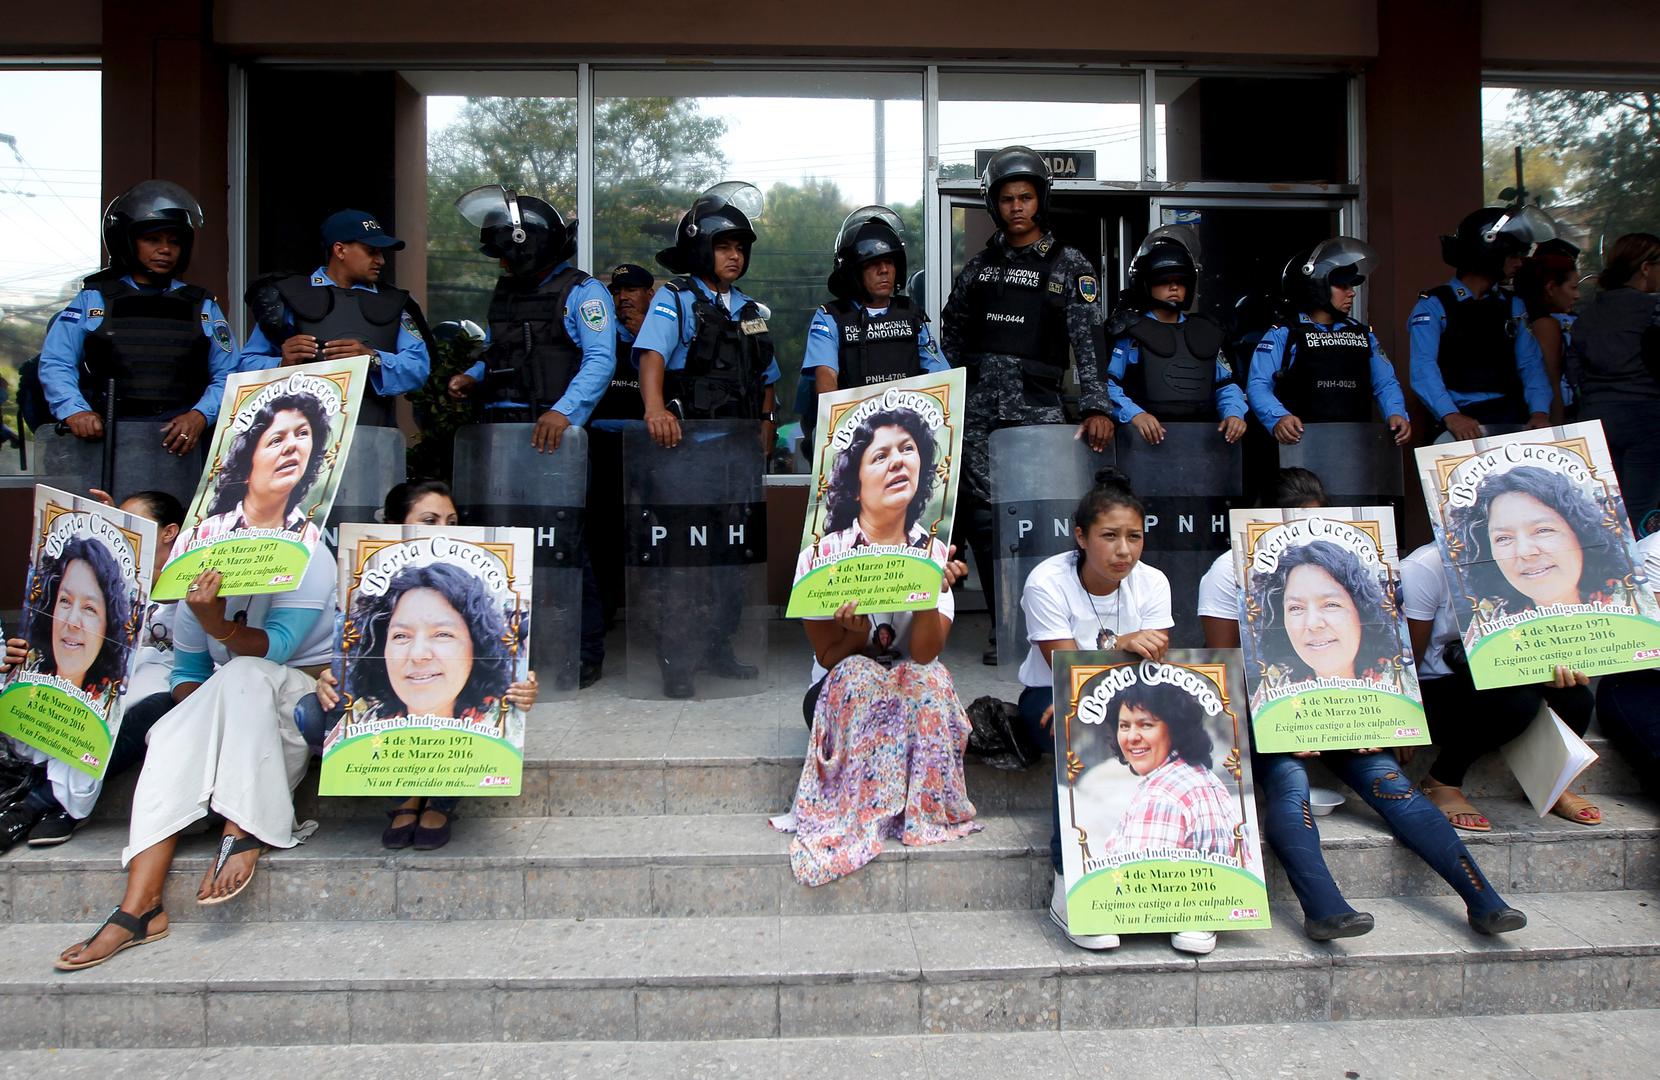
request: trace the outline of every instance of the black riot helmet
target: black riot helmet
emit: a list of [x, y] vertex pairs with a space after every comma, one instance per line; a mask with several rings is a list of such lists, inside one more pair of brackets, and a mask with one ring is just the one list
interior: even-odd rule
[[461, 195], [454, 204], [462, 217], [480, 230], [480, 251], [505, 262], [511, 275], [522, 276], [546, 269], [570, 258], [576, 251], [576, 221], [566, 222], [556, 209], [542, 199], [516, 193], [498, 183], [475, 188]]
[[675, 274], [692, 274], [707, 279], [714, 278], [713, 251], [716, 240], [734, 235], [741, 241], [744, 263], [739, 278], [748, 271], [756, 235], [752, 223], [763, 211], [762, 193], [752, 184], [734, 181], [718, 184], [700, 195], [676, 227], [675, 244], [658, 252], [656, 258], [661, 265]]
[[1535, 244], [1553, 239], [1556, 234], [1555, 222], [1536, 206], [1519, 207], [1485, 207], [1472, 212], [1461, 221], [1455, 234], [1441, 237], [1443, 260], [1460, 272], [1472, 272], [1497, 280], [1503, 278], [1503, 264], [1508, 257], [1527, 255]]
[[1013, 180], [1025, 180], [1031, 182], [1036, 190], [1038, 203], [1036, 219], [1040, 226], [1046, 226], [1051, 180], [1051, 171], [1046, 160], [1034, 150], [1024, 146], [1017, 145], [1003, 148], [991, 156], [981, 177], [981, 189], [986, 207], [1000, 230], [1005, 226], [998, 209], [998, 197], [1002, 185]]
[[1298, 312], [1325, 310], [1338, 319], [1348, 317], [1331, 305], [1332, 287], [1359, 287], [1377, 264], [1376, 251], [1354, 237], [1338, 236], [1292, 258], [1282, 273], [1281, 284], [1283, 296], [1292, 309]]
[[[1196, 233], [1187, 225], [1176, 224], [1161, 226], [1149, 233], [1138, 249], [1130, 264], [1129, 287], [1136, 304], [1179, 312], [1189, 310], [1195, 299], [1198, 272], [1201, 268], [1199, 243]], [[1180, 303], [1153, 299], [1150, 293], [1151, 286], [1172, 281], [1181, 282], [1186, 288], [1186, 295]]]
[[187, 270], [192, 252], [195, 232], [203, 225], [203, 215], [199, 203], [184, 187], [166, 180], [150, 179], [139, 183], [112, 201], [103, 216], [102, 237], [112, 265], [128, 273], [144, 270], [137, 260], [135, 240], [147, 233], [167, 228], [178, 231], [181, 250], [172, 272], [173, 277], [180, 277]]
[[907, 261], [903, 238], [903, 225], [897, 214], [886, 206], [868, 205], [852, 212], [844, 221], [837, 235], [833, 270], [828, 280], [829, 291], [839, 299], [869, 300], [864, 294], [861, 273], [864, 267], [880, 259], [893, 261], [896, 291], [903, 290], [906, 281]]

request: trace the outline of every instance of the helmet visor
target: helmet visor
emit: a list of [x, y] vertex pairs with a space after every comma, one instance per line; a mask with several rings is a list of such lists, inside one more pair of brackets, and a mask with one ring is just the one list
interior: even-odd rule
[[1525, 251], [1534, 245], [1556, 237], [1556, 224], [1550, 216], [1536, 206], [1526, 206], [1519, 209], [1509, 210], [1484, 231], [1482, 239], [1490, 244], [1503, 238], [1518, 245]]
[[457, 198], [455, 206], [460, 215], [470, 224], [481, 229], [502, 226], [520, 226], [519, 216], [516, 200], [501, 184], [489, 184], [467, 191]]
[[122, 214], [133, 224], [169, 221], [185, 225], [194, 230], [202, 228], [203, 215], [199, 204], [187, 190], [173, 182], [153, 179], [141, 182], [115, 199], [109, 207], [109, 215]]
[[1314, 281], [1326, 281], [1329, 285], [1346, 287], [1358, 285], [1375, 270], [1378, 261], [1376, 252], [1368, 245], [1352, 237], [1340, 236], [1322, 243], [1315, 248], [1300, 268], [1304, 275]]
[[694, 217], [698, 218], [718, 216], [729, 207], [752, 223], [763, 214], [764, 200], [761, 192], [755, 185], [740, 181], [730, 181], [715, 185], [699, 196], [694, 205]]
[[864, 225], [874, 222], [887, 227], [902, 244], [905, 230], [901, 219], [889, 207], [878, 205], [866, 205], [849, 214], [838, 231], [834, 250], [839, 251], [856, 243], [866, 236], [874, 237], [882, 235], [881, 229], [864, 230]]
[[1186, 250], [1197, 268], [1201, 262], [1201, 250], [1199, 238], [1191, 226], [1183, 224], [1172, 224], [1161, 226], [1151, 231], [1136, 251], [1136, 258], [1142, 257], [1161, 244], [1177, 244]]

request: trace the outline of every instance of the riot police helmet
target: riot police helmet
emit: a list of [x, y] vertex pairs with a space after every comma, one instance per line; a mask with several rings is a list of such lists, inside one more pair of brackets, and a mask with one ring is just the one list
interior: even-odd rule
[[1353, 237], [1337, 236], [1293, 257], [1282, 272], [1281, 284], [1284, 297], [1297, 312], [1311, 312], [1324, 310], [1339, 318], [1347, 317], [1331, 305], [1331, 289], [1335, 287], [1359, 287], [1377, 265], [1377, 254], [1370, 246]]
[[1031, 182], [1037, 192], [1037, 208], [1036, 219], [1040, 225], [1046, 224], [1052, 176], [1048, 162], [1037, 152], [1025, 146], [1017, 145], [1004, 148], [991, 155], [981, 176], [981, 190], [985, 205], [999, 229], [1006, 227], [998, 208], [999, 193], [1003, 185], [1013, 180], [1023, 180]]
[[730, 181], [718, 184], [704, 192], [681, 218], [676, 229], [674, 245], [659, 251], [656, 257], [659, 263], [674, 274], [693, 274], [706, 278], [714, 278], [714, 244], [722, 238], [736, 237], [741, 244], [744, 260], [739, 277], [748, 271], [756, 235], [753, 223], [762, 214], [763, 198], [759, 189], [747, 182]]
[[837, 235], [834, 256], [834, 268], [828, 280], [828, 287], [832, 294], [841, 299], [864, 299], [861, 274], [864, 267], [878, 260], [887, 259], [894, 263], [894, 281], [902, 287], [908, 274], [903, 223], [892, 209], [879, 205], [868, 205], [853, 211], [844, 221]]
[[[1177, 312], [1189, 310], [1195, 297], [1198, 274], [1202, 266], [1199, 240], [1192, 228], [1183, 224], [1163, 225], [1150, 232], [1140, 246], [1131, 262], [1128, 286], [1139, 302]], [[1185, 295], [1181, 301], [1156, 300], [1151, 297], [1151, 286], [1175, 281], [1185, 286]]]
[[1557, 226], [1552, 218], [1536, 206], [1518, 207], [1483, 207], [1466, 216], [1460, 223], [1455, 233], [1441, 237], [1443, 260], [1460, 272], [1473, 272], [1496, 279], [1502, 279], [1504, 263], [1508, 258], [1528, 255], [1535, 244], [1555, 239]]
[[509, 272], [516, 276], [543, 270], [569, 259], [576, 251], [576, 223], [574, 219], [568, 223], [554, 207], [540, 198], [519, 194], [501, 184], [490, 184], [471, 189], [456, 200], [456, 208], [463, 218], [480, 231], [480, 251], [505, 263]]
[[195, 233], [203, 224], [202, 210], [194, 196], [182, 186], [167, 180], [152, 179], [141, 182], [114, 199], [104, 214], [102, 230], [103, 240], [112, 264], [127, 272], [143, 269], [138, 260], [135, 242], [140, 236], [163, 229], [171, 229], [178, 233], [180, 252], [172, 271], [174, 277], [180, 276], [187, 270], [192, 252]]

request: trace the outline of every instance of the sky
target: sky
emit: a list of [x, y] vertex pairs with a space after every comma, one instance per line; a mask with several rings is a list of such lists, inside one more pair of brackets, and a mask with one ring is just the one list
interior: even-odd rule
[[0, 70], [0, 134], [15, 139], [15, 149], [0, 140], [0, 309], [58, 294], [65, 284], [97, 268], [102, 260], [99, 236], [101, 133], [100, 75], [97, 71]]

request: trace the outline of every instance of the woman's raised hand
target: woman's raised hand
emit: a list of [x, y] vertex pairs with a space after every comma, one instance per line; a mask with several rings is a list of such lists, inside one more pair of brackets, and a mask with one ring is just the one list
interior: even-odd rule
[[332, 668], [325, 668], [319, 675], [317, 679], [316, 692], [318, 702], [324, 712], [332, 711], [338, 704], [340, 700], [336, 679]]
[[538, 695], [538, 684], [537, 677], [534, 671], [530, 671], [525, 681], [516, 682], [511, 685], [505, 695], [507, 702], [515, 708], [521, 710], [529, 710], [536, 702]]
[[943, 589], [948, 592], [967, 576], [968, 569], [965, 562], [956, 558], [957, 546], [953, 544], [948, 550], [948, 558], [943, 571]]
[[869, 617], [856, 612], [858, 600], [852, 600], [844, 603], [838, 607], [833, 616], [834, 621], [841, 629], [850, 634], [856, 634], [863, 638], [868, 637], [871, 631], [871, 623]]
[[1567, 665], [1556, 665], [1552, 686], [1560, 689], [1578, 686], [1588, 686], [1589, 678], [1586, 673], [1572, 668]]
[[28, 647], [27, 640], [20, 638], [10, 638], [6, 640], [3, 664], [0, 665], [8, 674], [26, 661]]
[[1168, 632], [1164, 630], [1143, 630], [1119, 636], [1117, 640], [1117, 647], [1156, 662], [1161, 662], [1168, 648], [1169, 642]]

